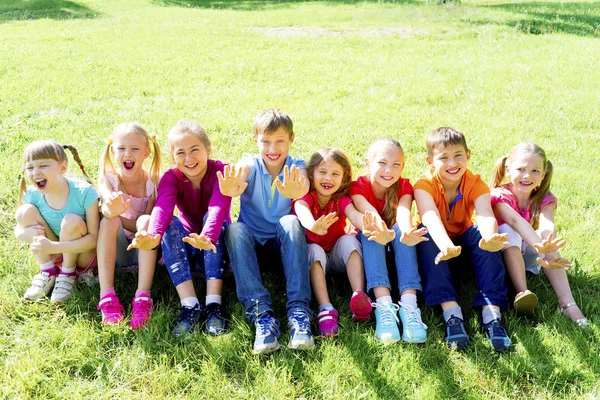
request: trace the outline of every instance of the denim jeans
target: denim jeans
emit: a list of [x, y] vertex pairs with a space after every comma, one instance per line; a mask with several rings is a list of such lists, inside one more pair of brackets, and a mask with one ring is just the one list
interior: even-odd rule
[[309, 270], [305, 232], [297, 217], [289, 214], [280, 219], [277, 225], [275, 238], [267, 240], [263, 246], [257, 241], [254, 234], [246, 224], [239, 222], [229, 225], [225, 239], [235, 278], [237, 295], [239, 300], [245, 308], [247, 316], [253, 323], [256, 317], [266, 312], [273, 312], [273, 308], [271, 298], [262, 281], [257, 255], [257, 251], [266, 253], [272, 259], [281, 260], [286, 281], [287, 303], [288, 316], [292, 311], [302, 311], [310, 314], [310, 305], [311, 295], [309, 275]]
[[483, 306], [491, 304], [506, 309], [508, 306], [504, 267], [501, 257], [500, 252], [489, 252], [478, 248], [481, 235], [476, 227], [472, 226], [463, 234], [453, 239], [454, 244], [462, 247], [461, 256], [446, 261], [442, 261], [437, 265], [433, 262], [440, 250], [428, 234], [425, 236], [431, 240], [422, 242], [416, 246], [424, 284], [424, 298], [428, 306], [438, 305], [448, 301], [457, 301], [458, 297], [454, 287], [451, 268], [465, 268], [471, 263], [479, 290], [475, 295], [473, 307]]
[[396, 234], [396, 238], [391, 242], [384, 246], [374, 241], [369, 241], [360, 230], [357, 236], [361, 243], [363, 251], [364, 265], [367, 284], [367, 290], [371, 290], [376, 287], [385, 287], [391, 289], [386, 260], [386, 252], [392, 252], [394, 256], [394, 260], [398, 279], [398, 284], [400, 293], [410, 289], [422, 290], [421, 281], [419, 274], [416, 251], [416, 246], [408, 246], [400, 242], [399, 238], [401, 234], [399, 227], [395, 223], [392, 228]]
[[221, 233], [215, 246], [217, 251], [215, 254], [210, 250], [200, 250], [181, 240], [189, 235], [178, 218], [174, 216], [166, 231], [161, 241], [161, 245], [164, 261], [175, 287], [182, 283], [192, 279], [192, 267], [195, 270], [205, 270], [206, 280], [218, 279], [222, 279], [222, 275], [227, 263], [227, 258], [226, 249], [224, 243], [224, 237], [228, 223], [225, 222], [222, 228]]

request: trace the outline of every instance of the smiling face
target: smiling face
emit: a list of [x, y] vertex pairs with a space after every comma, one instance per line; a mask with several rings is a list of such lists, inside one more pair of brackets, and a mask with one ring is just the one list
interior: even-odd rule
[[258, 134], [254, 139], [258, 147], [260, 155], [266, 166], [268, 171], [272, 174], [279, 174], [283, 166], [288, 155], [290, 146], [294, 139], [294, 135], [290, 135], [283, 127], [281, 127], [269, 134]]
[[543, 160], [540, 156], [528, 153], [521, 153], [513, 156], [508, 160], [506, 168], [506, 174], [509, 178], [512, 186], [512, 190], [515, 194], [520, 193], [525, 194], [529, 196], [533, 190], [539, 187], [544, 177], [544, 164]]
[[172, 157], [175, 165], [188, 179], [194, 183], [200, 183], [206, 172], [209, 152], [198, 136], [192, 133], [186, 132], [183, 132], [172, 135], [169, 139]]
[[470, 151], [467, 151], [462, 145], [458, 144], [454, 145], [451, 144], [447, 146], [439, 145], [432, 149], [432, 155], [427, 157], [427, 161], [433, 168], [444, 184], [445, 183], [460, 183], [462, 176], [467, 172], [467, 165], [470, 158]]
[[45, 193], [51, 190], [51, 189], [66, 171], [67, 169], [67, 162], [60, 162], [53, 159], [39, 159], [28, 161], [25, 165], [25, 172], [28, 180], [33, 183], [40, 192]]
[[403, 154], [400, 148], [389, 145], [385, 145], [377, 150], [366, 163], [369, 179], [375, 191], [384, 191], [390, 187], [400, 179], [404, 164]]
[[313, 172], [313, 187], [319, 196], [325, 198], [329, 198], [339, 190], [342, 184], [344, 173], [343, 167], [329, 157], [321, 162]]
[[130, 132], [115, 136], [111, 150], [115, 158], [121, 174], [128, 176], [134, 176], [142, 171], [143, 161], [150, 155], [150, 150], [146, 138], [134, 132]]

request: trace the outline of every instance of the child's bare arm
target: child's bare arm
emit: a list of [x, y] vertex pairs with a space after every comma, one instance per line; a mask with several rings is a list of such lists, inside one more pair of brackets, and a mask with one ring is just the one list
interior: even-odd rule
[[231, 197], [238, 197], [244, 192], [248, 185], [246, 179], [250, 171], [250, 167], [245, 164], [241, 163], [237, 165], [228, 165], [224, 167], [223, 173], [220, 171], [216, 172], [218, 177], [220, 190], [223, 195]]
[[376, 210], [364, 196], [360, 195], [352, 195], [351, 197], [354, 205], [357, 210], [363, 214], [368, 211], [378, 214], [377, 210]]
[[508, 234], [499, 234], [498, 229], [497, 222], [492, 209], [491, 204], [490, 194], [486, 193], [479, 196], [474, 203], [475, 207], [476, 219], [479, 231], [482, 237], [479, 243], [479, 247], [484, 250], [491, 252], [501, 251], [508, 243]]
[[440, 249], [440, 253], [435, 258], [436, 265], [441, 261], [450, 259], [460, 255], [461, 247], [454, 244], [448, 235], [439, 214], [438, 210], [432, 197], [427, 191], [420, 189], [415, 189], [414, 194], [417, 207], [422, 222], [436, 245]]
[[430, 240], [424, 236], [426, 233], [426, 229], [418, 229], [413, 226], [411, 210], [413, 198], [411, 194], [406, 194], [399, 199], [399, 201], [396, 216], [396, 223], [397, 223], [401, 233], [399, 240], [404, 244], [409, 246], [413, 246], [423, 241]]
[[326, 234], [329, 227], [339, 219], [335, 212], [330, 213], [315, 220], [309, 208], [308, 203], [302, 200], [297, 200], [294, 204], [294, 209], [302, 225], [308, 230], [318, 235], [322, 235]]
[[363, 213], [362, 213], [356, 209], [356, 208], [353, 204], [349, 204], [345, 209], [345, 214], [348, 219], [353, 226], [362, 231], [364, 227], [363, 226]]

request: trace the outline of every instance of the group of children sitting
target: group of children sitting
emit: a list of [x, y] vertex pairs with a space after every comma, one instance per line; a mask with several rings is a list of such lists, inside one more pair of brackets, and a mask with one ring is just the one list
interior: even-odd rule
[[[132, 301], [130, 326], [138, 330], [149, 320], [153, 306], [151, 288], [159, 250], [181, 301], [181, 310], [173, 331], [176, 336], [190, 332], [202, 324], [208, 334], [219, 335], [228, 331], [222, 300], [223, 274], [230, 261], [234, 273], [237, 295], [256, 331], [254, 353], [266, 353], [278, 350], [280, 331], [269, 292], [265, 288], [260, 272], [268, 267], [284, 270], [290, 349], [311, 349], [314, 345], [311, 327], [311, 287], [318, 305], [317, 322], [320, 336], [337, 336], [339, 315], [328, 295], [326, 274], [346, 274], [352, 289], [349, 305], [354, 321], [368, 321], [374, 308], [378, 341], [422, 343], [427, 340], [427, 327], [422, 321], [416, 295], [421, 291], [427, 306], [441, 305], [446, 326], [445, 340], [451, 348], [463, 349], [470, 343], [453, 281], [464, 270], [473, 268], [478, 290], [472, 304], [481, 309], [480, 327], [495, 351], [510, 350], [512, 343], [501, 322], [500, 310], [508, 308], [505, 267], [517, 293], [513, 303], [516, 312], [531, 312], [537, 307], [537, 296], [527, 289], [525, 270], [538, 273], [543, 269], [558, 296], [559, 310], [583, 328], [588, 323], [573, 299], [565, 270], [572, 265], [558, 253], [566, 240], [556, 237], [553, 217], [558, 201], [549, 191], [553, 167], [540, 146], [521, 142], [496, 164], [491, 189], [466, 167], [471, 156], [463, 133], [451, 128], [437, 128], [426, 140], [428, 171], [412, 185], [402, 174], [405, 158], [401, 145], [395, 139], [381, 138], [370, 145], [365, 163], [366, 173], [353, 181], [351, 163], [339, 149], [327, 148], [315, 152], [307, 163], [288, 154], [295, 137], [291, 119], [279, 109], [269, 109], [259, 114], [254, 121], [253, 136], [259, 155], [245, 156], [236, 166], [211, 159], [211, 143], [203, 127], [192, 121], [179, 121], [168, 133], [168, 149], [172, 166], [161, 177], [161, 152], [157, 139], [137, 123], [121, 123], [108, 138], [100, 162], [98, 191], [94, 188], [73, 146], [38, 140], [25, 149], [15, 236], [28, 243], [40, 268], [24, 298], [37, 301], [51, 294], [51, 302], [65, 303], [72, 295], [76, 281], [97, 269], [100, 285], [99, 308], [104, 325], [124, 322], [124, 309], [114, 289], [115, 269], [139, 264], [138, 288]], [[197, 298], [191, 274], [199, 269], [206, 276], [206, 299], [203, 306]], [[70, 150], [88, 182], [66, 177], [67, 163], [66, 149]], [[396, 271], [400, 300], [393, 302], [388, 271]], [[231, 199], [240, 195], [240, 211], [237, 223], [230, 220]], [[149, 170], [143, 163], [152, 155]], [[412, 217], [413, 198], [418, 214]]]

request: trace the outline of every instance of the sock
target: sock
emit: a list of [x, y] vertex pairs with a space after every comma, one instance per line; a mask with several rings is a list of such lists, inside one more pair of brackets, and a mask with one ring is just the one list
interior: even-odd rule
[[206, 305], [214, 303], [221, 304], [222, 302], [222, 296], [220, 295], [206, 295]]
[[100, 298], [102, 299], [108, 296], [116, 296], [116, 293], [114, 287], [110, 287], [110, 288], [101, 289], [100, 292]]
[[60, 274], [69, 276], [74, 275], [75, 275], [76, 267], [77, 266], [70, 267], [72, 268], [67, 268], [63, 266], [60, 271]]
[[417, 303], [417, 298], [416, 294], [403, 294], [402, 296], [401, 294], [400, 302], [407, 305], [411, 306], [416, 309], [418, 308]]
[[391, 296], [383, 296], [379, 298], [377, 298], [376, 303], [379, 305], [389, 306], [392, 302], [392, 300]]
[[460, 306], [455, 306], [451, 308], [444, 311], [443, 310], [443, 314], [445, 322], [449, 322], [448, 321], [452, 316], [457, 317], [463, 320], [464, 320], [462, 312]]
[[151, 291], [149, 290], [137, 290], [135, 294], [135, 297], [146, 297], [150, 298], [151, 296]]
[[56, 273], [56, 268], [53, 260], [51, 260], [49, 261], [39, 265], [40, 269], [40, 272], [47, 272], [51, 275], [57, 274]]
[[334, 309], [331, 303], [325, 303], [319, 306], [319, 312], [325, 311], [329, 311]]
[[198, 301], [197, 297], [187, 297], [182, 299], [181, 300], [181, 305], [187, 307], [192, 308], [199, 304], [199, 299]]
[[482, 310], [482, 320], [483, 324], [487, 324], [496, 319], [500, 319], [501, 316], [499, 311], [496, 310], [490, 307], [484, 307]]

